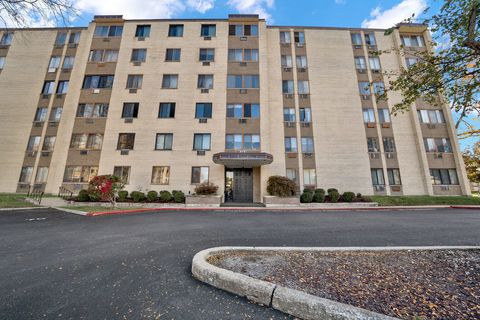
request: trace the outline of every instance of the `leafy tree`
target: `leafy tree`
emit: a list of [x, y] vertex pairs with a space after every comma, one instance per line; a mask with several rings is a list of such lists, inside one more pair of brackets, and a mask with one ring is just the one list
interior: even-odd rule
[[114, 175], [100, 175], [93, 178], [89, 183], [88, 191], [90, 195], [93, 195], [97, 198], [103, 201], [109, 201], [114, 208], [116, 205], [116, 200], [118, 196], [118, 192], [124, 188], [124, 184], [120, 178]]
[[467, 176], [470, 181], [476, 183], [480, 183], [480, 142], [477, 142], [472, 149], [468, 149], [463, 152], [463, 156], [467, 173]]
[[[402, 46], [400, 50], [393, 50], [404, 56], [407, 50], [409, 55], [415, 57], [418, 62], [407, 69], [403, 69], [399, 71], [387, 71], [386, 74], [390, 81], [382, 98], [386, 98], [387, 91], [396, 91], [402, 93], [403, 99], [400, 103], [395, 104], [392, 110], [393, 114], [407, 111], [416, 100], [421, 98], [434, 105], [449, 103], [451, 110], [456, 112], [458, 116], [455, 125], [459, 138], [479, 137], [480, 131], [476, 118], [480, 110], [480, 0], [445, 0], [439, 12], [423, 22], [428, 25], [433, 36], [433, 41], [429, 44], [435, 49], [435, 53], [424, 50], [409, 50]], [[396, 27], [386, 30], [386, 35], [391, 34]], [[413, 22], [413, 16], [404, 22]]]

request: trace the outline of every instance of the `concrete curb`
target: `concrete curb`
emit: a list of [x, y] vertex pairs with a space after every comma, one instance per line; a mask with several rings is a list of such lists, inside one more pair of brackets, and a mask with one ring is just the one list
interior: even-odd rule
[[69, 208], [55, 207], [50, 207], [57, 210], [62, 211], [69, 213], [71, 213], [84, 216], [88, 216], [88, 213], [83, 211], [70, 209]]
[[392, 320], [397, 318], [392, 317], [349, 305], [322, 298], [300, 291], [253, 278], [211, 265], [207, 260], [212, 255], [228, 251], [345, 251], [381, 251], [404, 250], [436, 250], [459, 249], [480, 249], [480, 246], [427, 246], [423, 247], [219, 247], [207, 249], [199, 252], [194, 256], [192, 263], [192, 273], [196, 279], [213, 286], [244, 297], [250, 300], [302, 319], [316, 319], [339, 320], [355, 319], [366, 320]]
[[0, 208], [0, 211], [13, 211], [26, 210], [39, 209], [43, 209], [46, 207], [37, 206], [35, 207], [27, 207], [11, 208]]

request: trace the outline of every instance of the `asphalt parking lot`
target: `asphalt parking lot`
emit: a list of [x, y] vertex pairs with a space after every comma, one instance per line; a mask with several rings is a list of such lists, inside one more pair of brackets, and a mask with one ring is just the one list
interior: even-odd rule
[[285, 319], [289, 317], [271, 309], [253, 304], [244, 299], [200, 283], [191, 276], [190, 268], [193, 255], [202, 249], [218, 246], [385, 246], [480, 245], [480, 211], [473, 210], [447, 209], [408, 211], [275, 212], [169, 211], [90, 217], [79, 216], [49, 209], [19, 211], [0, 211], [0, 319]]

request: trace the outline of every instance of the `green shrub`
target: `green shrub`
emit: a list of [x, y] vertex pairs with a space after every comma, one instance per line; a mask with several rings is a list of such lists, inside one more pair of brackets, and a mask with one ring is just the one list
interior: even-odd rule
[[361, 193], [357, 193], [356, 196], [357, 199], [361, 199], [362, 198], [362, 194]]
[[326, 193], [324, 189], [320, 188], [316, 188], [314, 192], [316, 193], [320, 193], [324, 195], [326, 194], [324, 193]]
[[336, 191], [332, 191], [328, 194], [330, 202], [335, 203], [337, 203], [340, 197], [340, 194]]
[[302, 203], [311, 203], [313, 199], [314, 193], [312, 192], [307, 191], [307, 192], [304, 191], [300, 197], [301, 204]]
[[306, 187], [308, 188], [304, 188], [303, 193], [312, 193], [313, 194], [314, 193], [314, 189], [310, 188]]
[[170, 202], [173, 198], [172, 194], [168, 191], [164, 190], [165, 191], [160, 191], [159, 197], [160, 197], [161, 202]]
[[218, 188], [219, 187], [214, 184], [210, 182], [204, 182], [196, 186], [195, 191], [196, 194], [199, 195], [213, 195], [217, 193]]
[[175, 203], [184, 203], [185, 201], [185, 195], [182, 191], [174, 190], [172, 193], [174, 200]]
[[290, 179], [286, 177], [280, 176], [272, 176], [268, 178], [267, 187], [267, 191], [270, 195], [274, 196], [283, 197], [287, 197], [294, 196], [296, 193], [297, 186], [295, 182]]
[[355, 193], [351, 192], [344, 192], [342, 196], [343, 201], [346, 202], [353, 202], [353, 201], [355, 198]]
[[328, 190], [327, 188], [327, 193], [330, 194], [332, 192], [337, 192], [338, 194], [338, 189], [334, 188], [329, 188]]
[[101, 199], [101, 197], [99, 193], [93, 192], [88, 192], [89, 201], [96, 202], [100, 201]]
[[118, 192], [118, 201], [121, 202], [125, 202], [128, 196], [128, 191], [123, 190]]
[[151, 190], [152, 191], [148, 191], [147, 196], [148, 201], [151, 202], [155, 202], [157, 200], [158, 196], [158, 195], [157, 191]]
[[320, 192], [315, 192], [313, 195], [313, 202], [319, 203], [323, 203], [325, 200], [325, 194]]
[[90, 201], [90, 199], [89, 194], [87, 190], [80, 190], [79, 194], [78, 195], [76, 200], [80, 202], [85, 202]]
[[145, 200], [145, 198], [146, 198], [144, 193], [139, 191], [132, 191], [130, 195], [133, 201], [136, 202], [141, 202]]

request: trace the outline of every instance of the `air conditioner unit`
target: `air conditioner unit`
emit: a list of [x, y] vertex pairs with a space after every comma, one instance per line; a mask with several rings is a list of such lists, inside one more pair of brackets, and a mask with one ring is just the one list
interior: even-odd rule
[[41, 154], [42, 157], [48, 157], [50, 154], [50, 152], [48, 151], [42, 151]]
[[211, 40], [211, 36], [206, 36], [205, 35], [204, 40]]
[[431, 123], [427, 124], [427, 128], [430, 129], [435, 129], [436, 127], [436, 125], [434, 124], [429, 124]]
[[368, 48], [374, 50], [376, 49], [376, 45], [368, 45]]
[[59, 49], [59, 48], [63, 48], [64, 44], [56, 44], [55, 43], [54, 48]]
[[205, 150], [197, 150], [197, 156], [205, 156], [206, 153]]
[[137, 90], [139, 89], [129, 89], [129, 93], [137, 93]]
[[307, 68], [301, 67], [296, 69], [299, 71], [297, 72], [306, 72]]
[[311, 158], [313, 155], [313, 153], [303, 153], [303, 156], [306, 158]]
[[141, 66], [142, 62], [140, 61], [133, 61], [133, 66]]
[[36, 151], [31, 151], [27, 152], [27, 157], [35, 157], [36, 155]]
[[245, 118], [240, 118], [238, 122], [242, 124], [246, 124], [247, 123], [247, 119]]
[[247, 94], [248, 90], [247, 92], [247, 89], [240, 89], [239, 92], [241, 94]]
[[128, 155], [130, 150], [126, 149], [122, 149], [120, 152], [121, 155]]
[[390, 152], [386, 152], [388, 153], [385, 153], [386, 158], [389, 159], [395, 159], [395, 153]]
[[245, 66], [243, 67], [247, 66], [247, 62], [239, 62], [240, 67], [241, 66]]
[[92, 92], [94, 94], [99, 94], [100, 93], [100, 89], [96, 88], [98, 89], [93, 89]]
[[390, 128], [391, 124], [390, 126], [390, 123], [382, 123], [382, 128]]
[[110, 39], [108, 38], [103, 38], [103, 42], [110, 42]]
[[376, 152], [370, 152], [370, 159], [379, 159], [380, 157], [380, 153]]
[[374, 186], [375, 190], [375, 191], [380, 192], [381, 192], [385, 191], [385, 187], [382, 185], [376, 185]]
[[57, 68], [48, 68], [48, 73], [53, 73], [57, 71]]
[[434, 153], [434, 158], [437, 159], [442, 159], [443, 157], [443, 153]]
[[241, 36], [240, 39], [242, 41], [246, 41], [247, 39], [247, 37], [245, 36]]
[[94, 119], [90, 118], [86, 118], [85, 121], [86, 124], [93, 124], [94, 123]]
[[292, 70], [292, 68], [290, 67], [283, 67], [283, 71], [286, 72], [291, 72]]
[[50, 121], [48, 124], [49, 127], [57, 127], [58, 123], [54, 121]]
[[43, 122], [34, 122], [34, 127], [42, 127], [43, 126]]
[[56, 98], [62, 98], [64, 95], [65, 94], [56, 94]]
[[303, 99], [307, 99], [309, 95], [307, 94], [299, 94], [299, 98]]
[[206, 118], [199, 118], [199, 123], [207, 123], [208, 121], [208, 119]]
[[70, 43], [69, 45], [68, 43], [68, 48], [77, 48], [78, 44], [74, 43]]
[[305, 46], [304, 45], [303, 43], [302, 43], [295, 43], [296, 47], [300, 48]]
[[80, 155], [88, 155], [88, 150], [81, 150], [80, 153]]
[[380, 70], [378, 69], [372, 69], [372, 73], [376, 73], [376, 74], [380, 73]]
[[125, 118], [124, 121], [126, 123], [133, 123], [133, 118]]
[[363, 94], [362, 97], [363, 100], [370, 100], [370, 95], [367, 95]]
[[284, 47], [290, 47], [291, 43], [287, 42], [289, 43], [281, 43], [281, 46]]
[[97, 63], [97, 67], [102, 68], [100, 67], [105, 67], [106, 63], [102, 62], [98, 62], [100, 63]]
[[362, 45], [354, 45], [354, 49], [362, 49]]
[[201, 93], [209, 93], [209, 89], [205, 88], [202, 88], [201, 91]]
[[365, 74], [366, 73], [366, 69], [357, 69], [358, 73], [363, 74]]
[[49, 99], [50, 97], [50, 95], [48, 94], [42, 94], [42, 99]]
[[441, 188], [441, 190], [446, 191], [450, 190], [450, 187], [447, 185], [442, 185]]
[[288, 121], [290, 122], [285, 122], [285, 126], [290, 128], [294, 128], [295, 126], [295, 122], [292, 122]]
[[369, 123], [366, 123], [367, 128], [375, 128], [376, 126], [376, 124], [372, 122], [367, 122]]
[[297, 158], [297, 153], [295, 152], [287, 152], [287, 157], [290, 158]]
[[137, 37], [137, 41], [145, 41], [145, 37]]
[[62, 73], [68, 73], [72, 70], [69, 68], [63, 68], [62, 71]]
[[202, 64], [204, 66], [210, 66], [210, 62], [208, 61], [203, 61]]
[[293, 94], [287, 93], [288, 94], [284, 94], [284, 97], [288, 99], [292, 99], [293, 98]]
[[394, 192], [400, 192], [401, 190], [401, 186], [391, 186], [391, 191]]
[[301, 125], [302, 127], [309, 128], [310, 126], [310, 122], [302, 122]]

